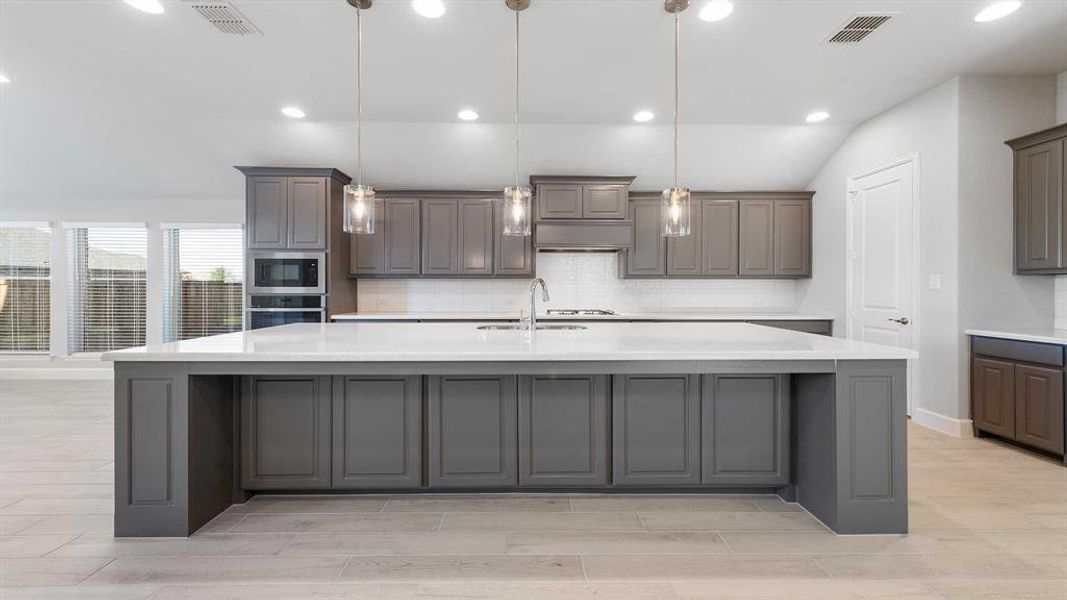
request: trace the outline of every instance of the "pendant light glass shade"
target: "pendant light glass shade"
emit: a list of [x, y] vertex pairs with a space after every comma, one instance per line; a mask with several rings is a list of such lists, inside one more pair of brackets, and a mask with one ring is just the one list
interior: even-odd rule
[[691, 197], [689, 188], [671, 187], [662, 192], [661, 211], [662, 235], [669, 237], [681, 237], [690, 235], [690, 205]]
[[504, 191], [503, 235], [510, 236], [531, 236], [531, 189], [527, 187], [506, 187]]
[[347, 233], [366, 234], [375, 234], [376, 219], [375, 200], [375, 191], [372, 186], [364, 185], [345, 185], [344, 190], [344, 198], [343, 231]]

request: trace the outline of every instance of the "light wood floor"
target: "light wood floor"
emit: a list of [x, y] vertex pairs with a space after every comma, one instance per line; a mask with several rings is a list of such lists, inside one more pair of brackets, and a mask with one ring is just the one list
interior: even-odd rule
[[986, 440], [955, 439], [915, 426], [909, 427], [911, 535], [836, 537], [803, 511], [774, 497], [567, 496], [425, 497], [260, 498], [226, 511], [191, 539], [112, 539], [112, 406], [110, 384], [97, 381], [39, 382], [1, 381], [0, 394], [0, 599], [19, 599], [336, 599], [459, 598], [756, 599], [1067, 599], [1067, 471], [1056, 462]]

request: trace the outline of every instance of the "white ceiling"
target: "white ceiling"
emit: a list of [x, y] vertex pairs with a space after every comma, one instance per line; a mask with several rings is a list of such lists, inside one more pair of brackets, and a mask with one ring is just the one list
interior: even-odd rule
[[[323, 161], [326, 146], [341, 153], [331, 164], [348, 165], [353, 102], [354, 11], [342, 0], [234, 0], [235, 5], [264, 32], [264, 36], [226, 36], [205, 23], [184, 0], [165, 0], [166, 14], [157, 17], [135, 11], [119, 0], [0, 0], [0, 67], [14, 82], [0, 89], [0, 127], [4, 128], [0, 173], [4, 195], [31, 193], [56, 156], [92, 165], [80, 190], [91, 195], [229, 197], [241, 191], [228, 166], [265, 160], [299, 164]], [[813, 148], [826, 155], [849, 127], [958, 73], [1053, 74], [1067, 69], [1067, 0], [1028, 0], [1018, 12], [1000, 21], [978, 25], [971, 18], [987, 0], [902, 1], [808, 0], [735, 0], [736, 11], [721, 23], [699, 21], [695, 7], [682, 15], [681, 119], [684, 123], [750, 127], [795, 127], [811, 109], [824, 108], [833, 115]], [[651, 109], [662, 126], [670, 114], [671, 20], [658, 0], [536, 0], [523, 15], [523, 123], [568, 125], [629, 124], [636, 109]], [[454, 123], [459, 108], [477, 109], [484, 122], [507, 122], [511, 117], [512, 15], [501, 0], [445, 0], [449, 11], [437, 21], [416, 16], [407, 0], [380, 0], [364, 15], [365, 115], [373, 123]], [[827, 45], [824, 40], [851, 15], [867, 10], [900, 13], [860, 45]], [[270, 134], [287, 127], [277, 110], [290, 103], [306, 109], [309, 120], [331, 131], [294, 145], [294, 136]], [[164, 169], [183, 169], [186, 163], [203, 172], [203, 186], [187, 181], [179, 192], [165, 187], [178, 183], [163, 176]], [[786, 181], [804, 186], [819, 165], [792, 170]]]

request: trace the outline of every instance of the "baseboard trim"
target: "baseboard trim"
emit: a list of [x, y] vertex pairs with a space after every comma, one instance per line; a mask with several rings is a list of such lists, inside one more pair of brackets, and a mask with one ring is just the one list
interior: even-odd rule
[[957, 419], [949, 417], [921, 408], [914, 408], [912, 416], [912, 421], [925, 427], [956, 437], [962, 438], [973, 437], [972, 419]]
[[0, 380], [111, 380], [114, 376], [113, 369], [96, 367], [97, 368], [0, 368]]

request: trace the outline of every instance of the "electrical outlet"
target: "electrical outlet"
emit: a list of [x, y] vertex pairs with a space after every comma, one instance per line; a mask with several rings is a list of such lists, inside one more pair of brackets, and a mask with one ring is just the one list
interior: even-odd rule
[[929, 281], [928, 288], [931, 290], [938, 290], [942, 289], [942, 275], [929, 275]]

